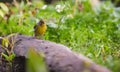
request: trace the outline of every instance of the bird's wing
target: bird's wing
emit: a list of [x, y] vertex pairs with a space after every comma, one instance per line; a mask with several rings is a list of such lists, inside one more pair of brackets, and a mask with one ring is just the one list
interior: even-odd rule
[[35, 24], [34, 29], [36, 29], [37, 25], [36, 26]]

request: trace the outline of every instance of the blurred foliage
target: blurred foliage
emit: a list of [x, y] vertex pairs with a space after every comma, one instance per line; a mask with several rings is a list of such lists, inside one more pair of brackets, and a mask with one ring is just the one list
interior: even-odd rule
[[4, 17], [7, 12], [8, 14], [8, 8], [4, 3], [0, 3], [0, 8], [1, 6], [0, 12], [0, 16], [3, 17]]
[[44, 59], [44, 54], [42, 52], [38, 53], [33, 49], [35, 48], [30, 48], [30, 49], [28, 53], [28, 57], [29, 59], [27, 61], [27, 72], [48, 72], [48, 69]]
[[[9, 11], [4, 17], [0, 17], [0, 35], [3, 36], [13, 33], [18, 33], [33, 36], [33, 28], [34, 26], [41, 18], [45, 20], [48, 26], [48, 29], [45, 35], [45, 39], [48, 40], [63, 44], [67, 46], [73, 50], [77, 52], [79, 52], [85, 55], [90, 58], [94, 61], [109, 68], [114, 72], [119, 72], [120, 70], [120, 44], [120, 9], [113, 6], [110, 1], [103, 2], [98, 6], [94, 8], [91, 5], [89, 1], [90, 0], [81, 0], [78, 2], [74, 2], [77, 0], [70, 0], [68, 1], [67, 1], [55, 3], [51, 5], [46, 5], [41, 1], [34, 1], [31, 3], [27, 3], [25, 4], [24, 2], [18, 3], [13, 3], [13, 5], [7, 5], [9, 9]], [[81, 5], [78, 4], [83, 4]]]
[[[16, 37], [16, 34], [11, 34], [6, 37], [1, 37], [2, 41], [2, 44], [0, 45], [3, 49], [5, 51], [0, 54], [6, 61], [7, 61], [11, 63], [12, 61], [15, 57], [15, 55], [13, 49], [15, 41], [12, 37], [14, 37], [12, 36]], [[11, 38], [11, 41], [8, 40]]]

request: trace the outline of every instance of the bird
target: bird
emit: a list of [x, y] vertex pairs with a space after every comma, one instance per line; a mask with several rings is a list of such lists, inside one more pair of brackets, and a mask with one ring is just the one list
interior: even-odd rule
[[47, 26], [44, 20], [42, 18], [34, 27], [34, 36], [35, 38], [39, 38], [42, 39], [47, 29]]

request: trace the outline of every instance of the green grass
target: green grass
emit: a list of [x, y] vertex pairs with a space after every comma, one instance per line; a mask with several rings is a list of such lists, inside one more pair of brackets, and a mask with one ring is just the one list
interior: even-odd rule
[[[48, 28], [47, 32], [45, 36], [45, 39], [48, 40], [66, 45], [74, 51], [81, 53], [88, 57], [94, 61], [99, 64], [107, 67], [113, 71], [114, 72], [119, 72], [120, 64], [119, 65], [120, 61], [120, 10], [116, 10], [116, 9], [110, 2], [106, 2], [102, 4], [99, 8], [99, 11], [94, 11], [91, 7], [89, 2], [84, 0], [83, 3], [84, 8], [83, 11], [79, 12], [77, 9], [74, 15], [73, 12], [74, 3], [71, 1], [67, 2], [60, 2], [52, 5], [48, 5], [46, 9], [42, 9], [42, 8], [44, 4], [41, 2], [33, 2], [31, 6], [21, 3], [20, 8], [14, 7], [15, 6], [11, 6], [8, 8], [15, 12], [10, 16], [10, 17], [8, 21], [2, 19], [2, 16], [0, 19], [0, 35], [5, 36], [3, 35], [7, 35], [11, 33], [19, 33], [31, 36], [33, 36], [33, 27], [36, 23], [36, 20], [38, 20], [41, 18], [42, 18], [47, 21]], [[55, 8], [56, 4], [57, 6], [58, 4], [63, 5], [61, 6], [65, 5], [65, 7], [62, 12], [58, 13]], [[19, 15], [20, 9], [25, 11], [22, 13], [24, 14]], [[31, 12], [36, 12], [33, 16], [31, 13]]]

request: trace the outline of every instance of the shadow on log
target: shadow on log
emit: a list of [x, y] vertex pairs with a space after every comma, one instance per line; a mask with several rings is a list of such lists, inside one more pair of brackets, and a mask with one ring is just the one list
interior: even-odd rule
[[[25, 62], [27, 58], [27, 53], [29, 49], [30, 48], [34, 48], [37, 52], [41, 52], [40, 51], [44, 53], [45, 55], [45, 60], [48, 66], [49, 70], [49, 72], [112, 72], [110, 71], [106, 68], [96, 64], [97, 63], [92, 62], [91, 60], [80, 54], [78, 54], [74, 52], [73, 52], [67, 47], [63, 45], [54, 43], [49, 41], [43, 40], [34, 39], [33, 37], [30, 37], [22, 35], [18, 35], [14, 40], [16, 41], [14, 47], [14, 52], [16, 55], [16, 56], [12, 63], [13, 67], [12, 68], [12, 72], [26, 72], [25, 69]], [[6, 63], [4, 60], [1, 64], [0, 62], [0, 67], [2, 71], [2, 72], [6, 72], [5, 67], [6, 67]], [[2, 52], [2, 50], [0, 47], [0, 52]], [[3, 59], [1, 58], [0, 58], [1, 60]], [[1, 66], [5, 65], [4, 66], [4, 67]]]

